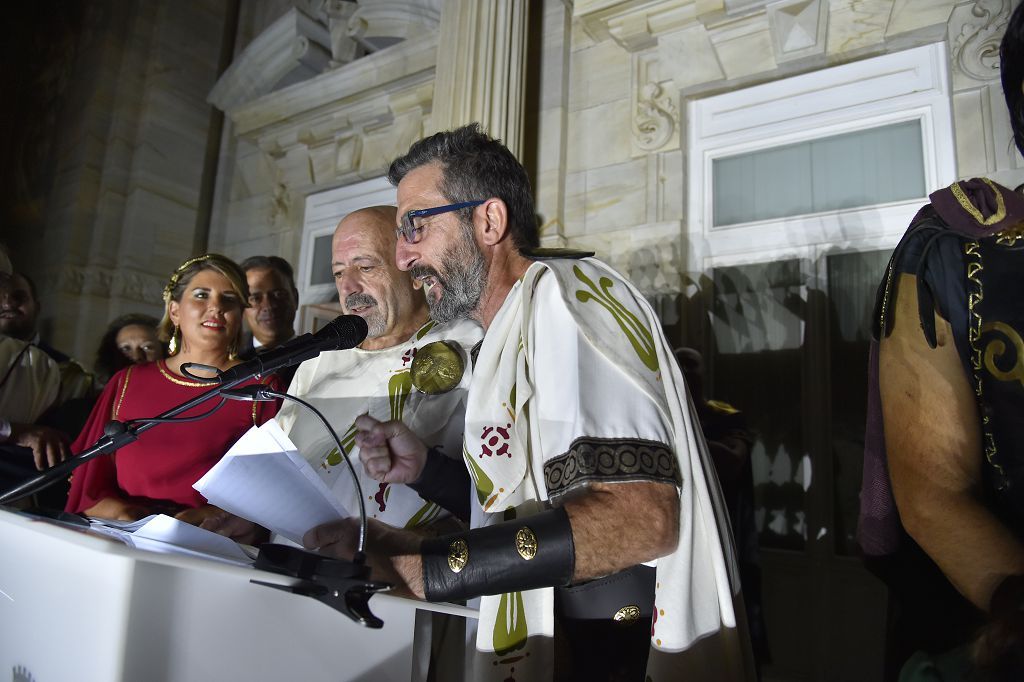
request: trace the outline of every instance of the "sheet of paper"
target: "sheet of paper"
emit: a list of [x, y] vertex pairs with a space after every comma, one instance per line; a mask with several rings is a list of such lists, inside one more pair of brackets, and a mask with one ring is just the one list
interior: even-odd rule
[[132, 533], [133, 542], [142, 539], [172, 544], [202, 553], [220, 556], [224, 558], [245, 563], [250, 562], [249, 558], [236, 542], [226, 537], [162, 514], [154, 517]]
[[211, 503], [234, 514], [250, 520], [296, 543], [300, 543], [305, 532], [320, 524], [346, 517], [350, 515], [286, 436], [275, 421], [271, 420], [262, 426], [250, 429], [207, 474], [192, 486]]
[[254, 560], [238, 544], [228, 538], [165, 515], [151, 515], [137, 521], [127, 522], [102, 519], [90, 519], [90, 530], [117, 539], [130, 546], [143, 550], [166, 554], [174, 554], [214, 559], [250, 566]]

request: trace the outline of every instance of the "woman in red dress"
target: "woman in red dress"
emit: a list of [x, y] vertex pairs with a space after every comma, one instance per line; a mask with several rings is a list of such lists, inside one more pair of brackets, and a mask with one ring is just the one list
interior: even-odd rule
[[[160, 327], [161, 338], [168, 341], [170, 356], [165, 360], [127, 367], [114, 375], [107, 384], [71, 451], [80, 453], [102, 437], [105, 424], [111, 420], [122, 421], [154, 417], [210, 389], [210, 385], [188, 378], [181, 369], [185, 363], [197, 363], [225, 370], [239, 363], [235, 352], [240, 346], [242, 315], [249, 295], [245, 276], [233, 261], [213, 253], [186, 261], [174, 273], [164, 291], [165, 314]], [[137, 440], [111, 455], [94, 458], [74, 472], [66, 510], [100, 518], [135, 520], [153, 513], [167, 513], [197, 525], [210, 516], [222, 513], [192, 488], [192, 484], [204, 475], [243, 433], [273, 417], [279, 406], [277, 402], [252, 402], [227, 401], [212, 414], [196, 422], [161, 424], [142, 433]], [[218, 399], [211, 399], [178, 416], [187, 417], [203, 414], [218, 404]], [[281, 389], [275, 376], [259, 379], [273, 389]]]

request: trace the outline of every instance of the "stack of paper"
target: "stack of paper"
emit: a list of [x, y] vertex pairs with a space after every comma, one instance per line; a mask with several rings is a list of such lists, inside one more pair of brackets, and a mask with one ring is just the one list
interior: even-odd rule
[[193, 486], [211, 503], [231, 513], [254, 522], [296, 543], [301, 543], [302, 536], [315, 526], [349, 516], [348, 512], [273, 419], [258, 427], [254, 427], [238, 440], [218, 463]]
[[147, 551], [212, 558], [251, 566], [253, 560], [238, 544], [228, 538], [163, 514], [148, 516], [135, 522], [124, 522], [102, 519], [90, 519], [90, 530], [107, 536], [114, 537], [131, 546]]

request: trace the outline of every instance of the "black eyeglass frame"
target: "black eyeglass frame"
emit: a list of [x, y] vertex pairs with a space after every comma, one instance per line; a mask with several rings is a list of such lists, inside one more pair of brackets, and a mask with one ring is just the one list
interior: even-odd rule
[[401, 225], [395, 229], [396, 238], [404, 238], [407, 243], [416, 245], [420, 240], [419, 236], [423, 228], [415, 226], [414, 219], [436, 215], [477, 206], [483, 204], [487, 200], [474, 200], [435, 207], [408, 211], [402, 216]]

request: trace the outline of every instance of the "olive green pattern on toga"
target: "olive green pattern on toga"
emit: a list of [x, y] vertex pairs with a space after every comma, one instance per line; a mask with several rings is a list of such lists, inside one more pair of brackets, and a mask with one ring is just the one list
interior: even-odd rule
[[522, 592], [514, 592], [501, 595], [493, 631], [493, 641], [495, 652], [499, 657], [526, 646], [528, 635], [528, 630]]
[[[342, 461], [342, 457], [340, 452], [336, 446], [325, 455], [322, 461], [322, 466], [331, 467], [339, 465]], [[347, 453], [351, 450], [354, 444], [356, 428], [354, 422], [340, 438], [343, 447]]]
[[651, 333], [638, 318], [610, 293], [610, 289], [614, 284], [611, 279], [602, 276], [599, 280], [600, 288], [589, 278], [582, 271], [578, 266], [574, 266], [573, 271], [576, 277], [588, 287], [591, 291], [577, 290], [575, 294], [578, 301], [585, 303], [593, 299], [609, 311], [626, 336], [644, 365], [652, 371], [657, 371], [659, 366], [655, 344]]
[[413, 386], [410, 370], [405, 370], [395, 374], [390, 378], [388, 387], [390, 400], [391, 420], [401, 420], [405, 405], [411, 392]]
[[429, 320], [424, 326], [420, 328], [416, 334], [416, 340], [420, 340], [430, 332], [437, 324], [435, 320]]
[[472, 456], [464, 444], [463, 453], [464, 459], [467, 464], [477, 492], [478, 499], [480, 504], [484, 505], [488, 498], [494, 490], [494, 485], [487, 475], [473, 460]]
[[439, 516], [442, 510], [437, 504], [430, 502], [425, 502], [424, 506], [419, 509], [409, 520], [404, 527], [410, 529], [429, 524], [436, 520]]

